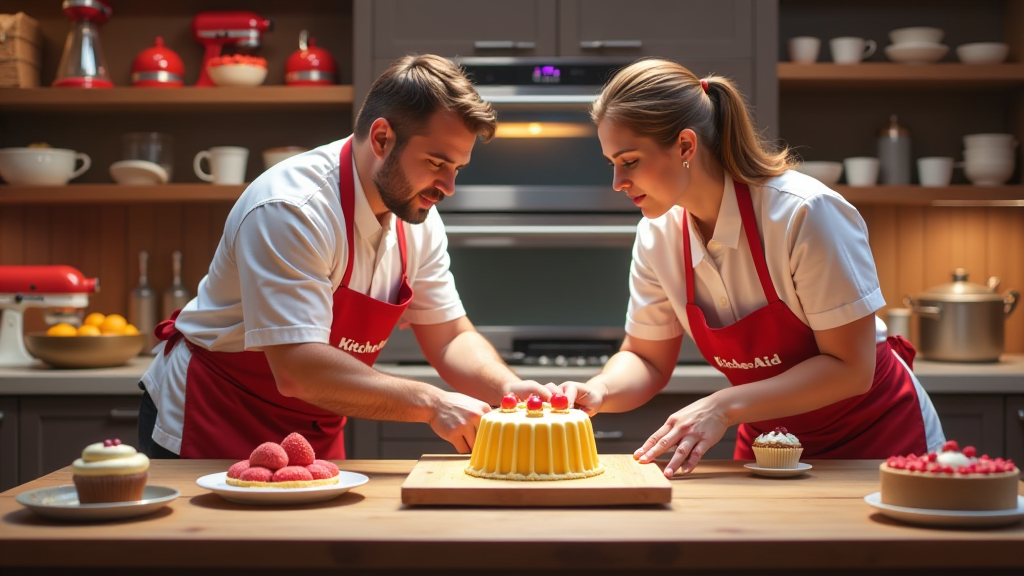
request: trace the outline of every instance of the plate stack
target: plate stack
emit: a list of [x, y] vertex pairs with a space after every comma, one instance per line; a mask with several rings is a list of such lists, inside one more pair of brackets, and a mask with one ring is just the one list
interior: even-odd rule
[[976, 186], [998, 186], [1006, 183], [1013, 174], [1015, 167], [1017, 142], [1012, 134], [972, 134], [963, 137], [965, 147], [964, 152], [964, 169], [966, 178]]
[[896, 62], [911, 64], [921, 64], [939, 62], [948, 52], [949, 46], [940, 43], [945, 33], [942, 29], [927, 27], [910, 27], [890, 31], [889, 36], [892, 44], [886, 47], [885, 51], [888, 58]]

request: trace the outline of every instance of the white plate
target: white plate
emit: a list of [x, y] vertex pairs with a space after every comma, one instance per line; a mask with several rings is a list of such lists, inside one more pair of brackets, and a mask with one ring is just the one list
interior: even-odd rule
[[885, 48], [885, 52], [889, 59], [897, 62], [909, 64], [921, 64], [937, 62], [943, 58], [950, 48], [946, 45], [921, 42], [905, 42], [907, 43], [891, 44]]
[[748, 463], [743, 466], [757, 475], [771, 477], [787, 477], [800, 475], [812, 469], [812, 465], [805, 463], [798, 463], [796, 468], [792, 469], [772, 468], [767, 468], [759, 467], [754, 463]]
[[158, 164], [143, 160], [121, 160], [110, 165], [109, 170], [112, 178], [117, 183], [123, 185], [146, 185], [165, 184], [168, 180], [168, 175], [166, 170]]
[[249, 488], [233, 486], [226, 483], [227, 472], [210, 474], [199, 478], [196, 482], [200, 487], [210, 490], [229, 501], [245, 504], [275, 505], [280, 504], [300, 504], [326, 501], [337, 497], [354, 487], [360, 486], [368, 482], [368, 477], [354, 472], [340, 471], [338, 483], [324, 486], [291, 489], [275, 488]]
[[1010, 525], [1018, 522], [1024, 519], [1024, 496], [1018, 496], [1016, 509], [1008, 510], [984, 511], [935, 510], [903, 507], [882, 503], [880, 492], [875, 492], [863, 497], [866, 502], [885, 516], [908, 523], [929, 526], [967, 526], [986, 527]]
[[142, 501], [84, 504], [79, 503], [77, 491], [74, 485], [63, 485], [54, 487], [42, 488], [22, 493], [16, 496], [16, 501], [43, 516], [52, 518], [83, 521], [124, 519], [148, 514], [154, 512], [180, 496], [180, 492], [173, 488], [148, 484], [144, 489]]

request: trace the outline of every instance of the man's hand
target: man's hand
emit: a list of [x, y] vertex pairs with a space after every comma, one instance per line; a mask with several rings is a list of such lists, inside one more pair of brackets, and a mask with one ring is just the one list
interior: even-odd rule
[[532, 380], [524, 380], [520, 381], [516, 381], [505, 384], [502, 388], [502, 396], [506, 395], [513, 392], [520, 400], [525, 401], [530, 395], [535, 394], [539, 396], [543, 401], [548, 401], [553, 392], [558, 390], [552, 390], [537, 382]]
[[428, 423], [431, 428], [437, 435], [451, 443], [457, 450], [461, 454], [469, 453], [473, 447], [480, 418], [492, 409], [487, 404], [462, 394], [442, 391], [434, 408], [434, 414]]
[[589, 416], [594, 416], [599, 412], [604, 400], [606, 393], [606, 388], [598, 382], [592, 380], [586, 383], [570, 381], [565, 382], [558, 386], [559, 391], [567, 397], [570, 405], [575, 407], [583, 411]]

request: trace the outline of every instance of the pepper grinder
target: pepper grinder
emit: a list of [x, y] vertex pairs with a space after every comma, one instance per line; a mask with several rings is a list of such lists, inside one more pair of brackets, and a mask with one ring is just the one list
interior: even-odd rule
[[191, 296], [189, 292], [182, 282], [181, 277], [181, 264], [182, 256], [180, 251], [174, 251], [172, 255], [173, 269], [173, 280], [172, 284], [165, 292], [163, 296], [163, 319], [169, 319], [173, 312], [181, 309], [191, 300]]
[[896, 115], [891, 115], [889, 124], [880, 131], [878, 139], [878, 156], [880, 163], [880, 183], [888, 185], [910, 185], [911, 167], [910, 134], [908, 129], [898, 123]]
[[153, 333], [156, 325], [156, 297], [148, 282], [148, 254], [145, 250], [139, 253], [139, 265], [140, 277], [138, 286], [133, 290], [130, 300], [130, 321], [146, 338], [145, 352], [148, 353], [156, 344], [156, 338]]

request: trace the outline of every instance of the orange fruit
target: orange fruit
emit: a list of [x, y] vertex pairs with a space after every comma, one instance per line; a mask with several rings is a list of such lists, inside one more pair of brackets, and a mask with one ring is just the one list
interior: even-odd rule
[[59, 323], [47, 329], [46, 334], [48, 336], [59, 336], [61, 337], [74, 336], [78, 333], [75, 327], [67, 323]]
[[95, 312], [86, 316], [83, 322], [85, 326], [86, 325], [95, 326], [99, 327], [103, 322], [105, 318], [105, 314]]
[[138, 330], [135, 326], [131, 324], [127, 324], [123, 332], [124, 335], [133, 335], [140, 334]]
[[105, 317], [99, 329], [102, 334], [122, 334], [127, 326], [127, 321], [123, 316], [116, 314], [110, 314]]
[[101, 336], [101, 331], [97, 326], [91, 325], [83, 325], [78, 328], [77, 335], [80, 336]]

